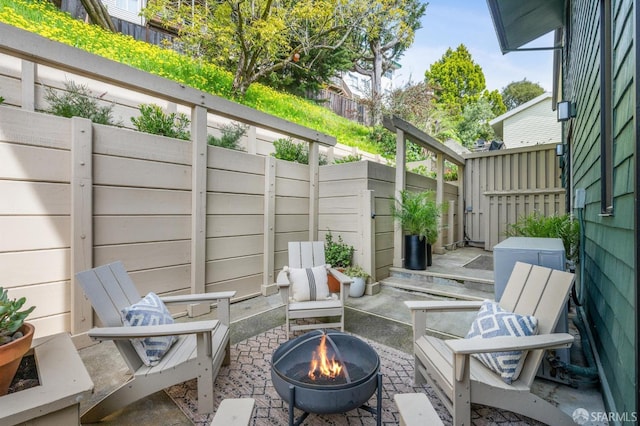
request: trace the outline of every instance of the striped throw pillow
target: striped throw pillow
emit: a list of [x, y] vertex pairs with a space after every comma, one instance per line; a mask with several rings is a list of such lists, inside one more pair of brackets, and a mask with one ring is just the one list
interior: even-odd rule
[[288, 271], [292, 292], [292, 300], [299, 302], [306, 301], [326, 300], [330, 295], [328, 286], [327, 271], [326, 265], [323, 265], [310, 268], [289, 268]]

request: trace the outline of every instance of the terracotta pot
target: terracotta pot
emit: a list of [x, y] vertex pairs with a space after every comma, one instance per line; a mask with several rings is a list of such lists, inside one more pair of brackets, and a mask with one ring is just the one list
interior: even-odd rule
[[7, 344], [0, 346], [0, 396], [7, 394], [8, 390], [23, 357], [30, 349], [34, 333], [34, 326], [25, 322], [19, 330], [23, 332], [24, 336]]
[[[329, 290], [332, 293], [340, 293], [340, 282], [334, 277], [330, 274], [327, 275], [328, 280], [328, 284]], [[338, 271], [343, 272], [345, 268], [336, 268]]]

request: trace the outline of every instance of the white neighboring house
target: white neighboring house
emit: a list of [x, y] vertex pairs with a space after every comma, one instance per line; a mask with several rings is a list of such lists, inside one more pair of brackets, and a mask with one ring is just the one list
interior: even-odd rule
[[146, 6], [147, 0], [102, 0], [102, 3], [105, 5], [110, 16], [129, 22], [144, 26], [146, 21], [140, 14], [143, 7]]
[[[341, 78], [349, 89], [351, 93], [351, 95], [361, 99], [366, 99], [371, 97], [371, 77], [363, 75], [356, 72], [348, 71], [341, 74]], [[382, 89], [382, 95], [388, 95], [395, 87], [395, 78], [397, 74], [395, 71], [400, 68], [400, 64], [394, 64], [396, 65], [382, 75], [381, 83]]]
[[559, 143], [562, 141], [561, 134], [561, 123], [557, 121], [556, 113], [552, 108], [552, 97], [551, 93], [545, 93], [495, 118], [489, 122], [498, 138], [504, 142], [504, 148], [515, 148], [540, 144], [553, 143]]

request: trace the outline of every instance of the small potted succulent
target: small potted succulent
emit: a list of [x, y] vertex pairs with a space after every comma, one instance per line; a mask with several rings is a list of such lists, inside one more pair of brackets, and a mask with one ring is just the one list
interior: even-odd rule
[[20, 310], [26, 301], [26, 298], [14, 299], [9, 299], [8, 295], [8, 291], [0, 287], [0, 396], [7, 394], [8, 390], [23, 357], [30, 349], [32, 340], [34, 333], [34, 325], [24, 322], [25, 318], [36, 308], [33, 306], [24, 310]]
[[345, 275], [351, 277], [353, 281], [350, 287], [350, 297], [360, 297], [364, 295], [365, 290], [366, 286], [366, 282], [370, 275], [361, 267], [357, 265], [353, 265], [345, 269], [344, 272]]

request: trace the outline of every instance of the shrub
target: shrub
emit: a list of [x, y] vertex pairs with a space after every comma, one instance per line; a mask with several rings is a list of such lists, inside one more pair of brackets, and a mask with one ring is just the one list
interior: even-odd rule
[[562, 239], [567, 260], [578, 262], [579, 258], [580, 228], [578, 220], [572, 220], [570, 214], [545, 216], [536, 210], [535, 212], [527, 216], [520, 217], [516, 223], [508, 225], [507, 229], [505, 233], [507, 237], [517, 236], [530, 237], [553, 238], [558, 238]]
[[132, 122], [138, 131], [185, 140], [190, 140], [190, 132], [187, 130], [190, 123], [190, 121], [186, 115], [181, 113], [174, 113], [166, 114], [158, 105], [150, 104], [141, 104], [139, 108], [141, 115], [138, 117], [131, 117]]
[[1, 96], [0, 97], [0, 104], [4, 103], [5, 99]]
[[351, 154], [353, 155], [348, 155], [342, 158], [337, 159], [333, 162], [336, 164], [348, 163], [353, 162], [357, 162], [362, 160], [362, 155], [358, 154]]
[[248, 129], [248, 126], [240, 123], [233, 123], [229, 124], [226, 124], [221, 127], [221, 131], [222, 135], [218, 138], [212, 135], [208, 135], [208, 144], [220, 147], [237, 150], [243, 150], [239, 144], [240, 139], [245, 135]]
[[358, 277], [366, 279], [369, 278], [369, 274], [361, 267], [359, 265], [355, 265], [347, 268], [343, 271], [344, 275], [354, 278]]
[[49, 104], [48, 113], [68, 118], [75, 117], [80, 117], [89, 119], [95, 123], [109, 125], [118, 125], [113, 120], [112, 116], [113, 104], [106, 106], [101, 106], [90, 90], [86, 85], [78, 85], [72, 81], [67, 81], [65, 84], [65, 90], [61, 92], [51, 88], [46, 89], [44, 98]]
[[[396, 135], [381, 126], [375, 126], [370, 129], [369, 138], [372, 144], [376, 145], [378, 150], [384, 158], [395, 159], [396, 153]], [[426, 157], [421, 147], [407, 140], [406, 147], [406, 157], [407, 161], [417, 161], [424, 160]]]
[[331, 233], [329, 230], [325, 236], [325, 262], [335, 268], [346, 268], [351, 266], [352, 258], [354, 250], [354, 247], [344, 243], [341, 236], [338, 236], [338, 240], [334, 241]]
[[[274, 141], [273, 143], [275, 150], [271, 155], [278, 159], [295, 162], [302, 164], [308, 164], [309, 151], [307, 143], [297, 144], [290, 138], [281, 138]], [[326, 156], [321, 154], [319, 157], [319, 164], [323, 165], [327, 164]]]
[[421, 238], [425, 238], [429, 244], [433, 244], [437, 241], [439, 219], [443, 210], [441, 205], [437, 204], [435, 200], [435, 192], [431, 190], [420, 192], [412, 192], [405, 190], [401, 191], [401, 198], [398, 200], [399, 208], [396, 207], [396, 203], [392, 201], [391, 210], [392, 216], [399, 221], [407, 235], [417, 235]]

